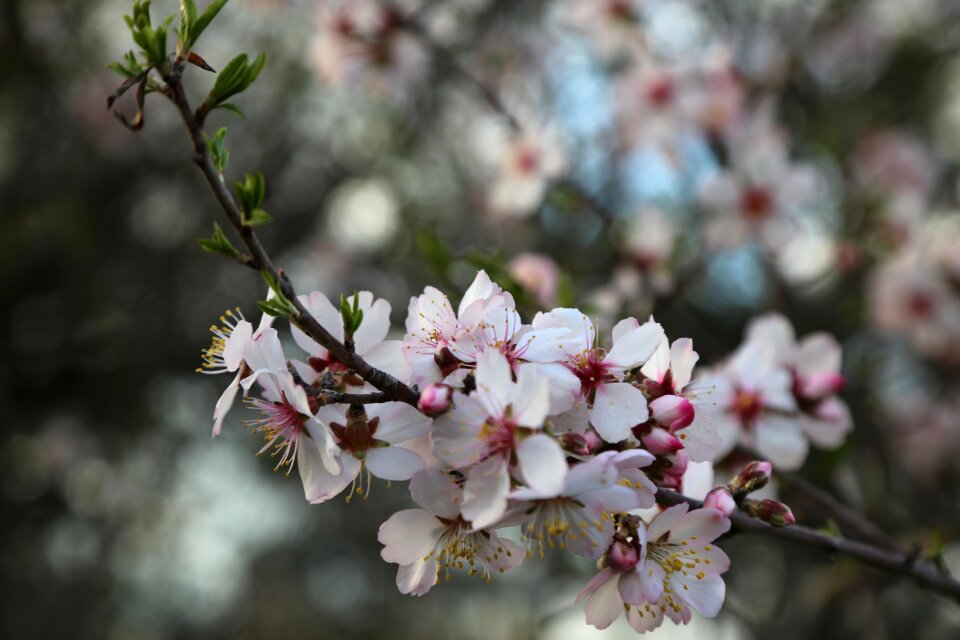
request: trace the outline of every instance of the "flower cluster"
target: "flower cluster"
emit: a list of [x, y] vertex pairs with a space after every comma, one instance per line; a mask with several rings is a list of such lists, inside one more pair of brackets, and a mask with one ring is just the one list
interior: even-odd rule
[[[711, 542], [730, 527], [725, 514], [712, 508], [687, 511], [687, 504], [665, 510], [647, 524], [633, 511], [655, 507], [658, 488], [679, 489], [688, 460], [710, 461], [722, 442], [700, 414], [713, 389], [690, 379], [698, 357], [689, 339], [669, 341], [659, 323], [628, 318], [614, 325], [610, 343], [601, 342], [595, 322], [576, 309], [562, 308], [535, 315], [530, 324], [523, 323], [511, 296], [481, 271], [455, 310], [446, 296], [430, 286], [410, 303], [404, 340], [388, 340], [390, 304], [362, 291], [337, 308], [320, 292], [302, 296], [299, 300], [328, 332], [371, 364], [420, 389], [419, 407], [377, 398], [370, 384], [295, 326], [291, 338], [303, 353], [289, 360], [277, 330], [266, 321], [255, 331], [245, 319], [216, 328], [213, 346], [203, 356], [210, 370], [236, 372], [236, 380], [217, 408], [215, 433], [238, 388], [248, 394], [245, 403], [260, 415], [246, 423], [267, 440], [260, 452], [272, 451], [278, 470], [298, 467], [307, 500], [317, 504], [339, 495], [369, 497], [375, 477], [388, 481], [408, 480], [415, 508], [397, 512], [380, 527], [383, 559], [399, 565], [397, 584], [401, 592], [419, 596], [460, 568], [487, 581], [532, 556], [542, 557], [551, 549], [563, 549], [601, 564], [601, 571], [584, 590], [588, 622], [602, 628], [626, 608], [630, 624], [641, 631], [655, 628], [666, 617], [686, 624], [693, 610], [715, 616], [723, 600], [722, 574], [729, 561]], [[514, 541], [502, 530], [514, 528]]]
[[726, 363], [705, 378], [702, 384], [712, 384], [715, 403], [712, 413], [722, 442], [718, 451], [718, 459], [738, 445], [744, 445], [770, 460], [775, 466], [788, 470], [799, 468], [806, 458], [810, 443], [829, 448], [839, 446], [853, 425], [848, 406], [837, 395], [845, 382], [840, 370], [842, 351], [834, 337], [824, 333], [811, 334], [798, 343], [793, 328], [785, 317], [778, 314], [770, 314], [754, 320], [748, 328], [745, 341]]

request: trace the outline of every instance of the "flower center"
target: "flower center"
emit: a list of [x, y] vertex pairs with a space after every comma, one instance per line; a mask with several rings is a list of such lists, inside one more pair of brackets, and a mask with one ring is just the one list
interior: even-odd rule
[[589, 401], [593, 401], [596, 389], [604, 384], [616, 382], [615, 378], [603, 361], [606, 354], [602, 349], [592, 349], [577, 357], [572, 366], [568, 365], [569, 369], [577, 376], [581, 384], [581, 395]]
[[738, 417], [743, 424], [748, 425], [752, 424], [763, 410], [764, 406], [762, 400], [762, 396], [757, 392], [740, 389], [736, 393], [734, 397], [732, 408], [733, 413]]
[[257, 454], [258, 456], [273, 446], [272, 457], [281, 457], [274, 468], [275, 472], [286, 465], [288, 475], [291, 471], [299, 449], [299, 441], [302, 436], [310, 437], [304, 426], [305, 418], [283, 397], [281, 402], [270, 402], [257, 398], [249, 398], [245, 401], [252, 407], [261, 411], [261, 418], [244, 422], [245, 427], [254, 427], [253, 433], [262, 433], [267, 442]]
[[234, 310], [227, 310], [220, 317], [221, 326], [211, 325], [210, 330], [213, 335], [210, 346], [201, 352], [201, 366], [195, 370], [199, 373], [216, 374], [226, 372], [228, 368], [224, 360], [224, 351], [227, 341], [235, 329], [238, 322], [245, 320], [239, 306]]
[[766, 189], [758, 187], [749, 187], [743, 193], [741, 199], [741, 209], [748, 219], [761, 220], [770, 216], [773, 211], [774, 205], [774, 200], [772, 194]]

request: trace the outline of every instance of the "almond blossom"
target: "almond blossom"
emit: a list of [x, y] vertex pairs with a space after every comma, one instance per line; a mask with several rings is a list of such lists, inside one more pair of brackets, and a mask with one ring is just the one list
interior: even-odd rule
[[214, 411], [213, 438], [220, 434], [224, 418], [232, 407], [240, 387], [241, 380], [246, 374], [243, 358], [244, 351], [253, 338], [260, 335], [263, 330], [271, 326], [273, 317], [263, 314], [255, 332], [250, 322], [246, 320], [238, 307], [235, 311], [229, 309], [220, 318], [221, 326], [213, 325], [209, 328], [213, 335], [211, 346], [202, 352], [202, 363], [197, 372], [208, 374], [235, 373], [234, 378], [218, 399]]
[[466, 569], [470, 575], [477, 575], [489, 583], [492, 575], [517, 566], [523, 561], [524, 551], [510, 540], [499, 538], [494, 531], [476, 527], [463, 516], [464, 491], [456, 477], [437, 469], [427, 469], [414, 476], [410, 484], [411, 497], [422, 508], [399, 511], [392, 516], [380, 527], [378, 539], [384, 546], [381, 555], [385, 561], [398, 564], [397, 585], [401, 593], [419, 596], [425, 594], [439, 581], [441, 574], [450, 579], [450, 569]]
[[296, 461], [303, 483], [306, 500], [316, 502], [323, 498], [326, 491], [324, 480], [326, 476], [341, 474], [341, 466], [337, 459], [339, 449], [329, 428], [316, 418], [304, 388], [296, 383], [288, 369], [276, 329], [266, 328], [246, 346], [243, 358], [253, 372], [240, 383], [247, 391], [255, 382], [259, 382], [264, 398], [248, 398], [248, 406], [261, 412], [260, 418], [247, 421], [246, 425], [254, 428], [254, 432], [263, 434], [267, 441], [258, 454], [273, 448], [272, 456], [280, 456], [275, 469], [286, 467], [288, 475]]
[[689, 623], [692, 609], [707, 617], [715, 617], [721, 608], [725, 594], [725, 586], [721, 576], [729, 567], [729, 560], [724, 552], [711, 543], [730, 528], [730, 520], [719, 511], [703, 508], [688, 512], [689, 505], [683, 503], [659, 512], [647, 526], [635, 516], [621, 518], [614, 541], [602, 560], [602, 569], [580, 592], [576, 602], [585, 601], [586, 622], [600, 629], [606, 628], [625, 612], [629, 624], [640, 633], [658, 628], [666, 617], [679, 624]]
[[663, 334], [663, 328], [652, 320], [642, 325], [632, 317], [622, 321], [613, 328], [613, 343], [609, 352], [596, 345], [596, 331], [591, 320], [576, 309], [556, 309], [547, 314], [538, 314], [532, 322], [535, 329], [567, 328], [576, 339], [565, 351], [562, 363], [580, 381], [580, 388], [577, 392], [578, 403], [590, 407], [586, 413], [590, 423], [605, 441], [615, 443], [629, 438], [631, 427], [646, 421], [649, 415], [646, 398], [638, 388], [624, 380], [628, 372], [645, 364], [656, 349]]
[[521, 368], [517, 382], [513, 382], [511, 368], [506, 358], [496, 350], [489, 350], [480, 355], [475, 372], [476, 390], [469, 395], [456, 392], [454, 409], [434, 422], [435, 454], [454, 468], [465, 473], [463, 516], [479, 528], [486, 527], [500, 519], [507, 509], [507, 496], [512, 475], [529, 487], [545, 492], [556, 492], [562, 488], [567, 469], [564, 452], [556, 440], [540, 431], [549, 411], [549, 392], [546, 379], [536, 375], [533, 369]]
[[350, 484], [347, 501], [355, 494], [367, 499], [371, 490], [371, 475], [389, 481], [406, 481], [425, 466], [419, 454], [401, 445], [427, 434], [431, 421], [411, 406], [395, 402], [368, 405], [339, 405], [320, 407], [314, 417], [332, 432], [339, 450], [340, 473], [327, 473], [324, 468], [317, 471], [314, 486], [316, 490], [310, 502], [322, 502], [336, 496]]

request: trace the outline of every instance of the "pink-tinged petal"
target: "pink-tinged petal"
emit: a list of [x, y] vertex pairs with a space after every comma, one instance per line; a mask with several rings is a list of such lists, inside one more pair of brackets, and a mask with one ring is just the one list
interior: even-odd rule
[[648, 322], [622, 336], [620, 340], [614, 344], [604, 360], [607, 365], [625, 370], [637, 367], [645, 363], [654, 353], [664, 336], [664, 331], [660, 324], [652, 321]]
[[[313, 292], [308, 295], [300, 295], [299, 300], [315, 319], [330, 333], [339, 341], [343, 341], [343, 331], [342, 320], [338, 309], [334, 307], [324, 294], [320, 292]], [[325, 355], [328, 351], [295, 326], [291, 325], [291, 332], [295, 342], [302, 349], [312, 355]]]
[[793, 377], [787, 370], [779, 369], [768, 370], [765, 378], [757, 387], [761, 395], [764, 406], [786, 412], [792, 412], [797, 410], [796, 400], [792, 388]]
[[796, 355], [796, 339], [793, 327], [785, 317], [776, 313], [770, 313], [755, 319], [750, 323], [746, 333], [748, 341], [754, 341], [768, 345], [772, 350], [774, 361], [778, 364], [790, 366], [794, 362]]
[[693, 370], [699, 359], [699, 355], [694, 351], [692, 340], [688, 338], [682, 338], [674, 341], [670, 349], [670, 365], [674, 389], [679, 392], [690, 382]]
[[639, 574], [642, 581], [642, 593], [647, 602], [654, 603], [659, 601], [663, 593], [666, 574], [664, 569], [658, 562], [648, 558]]
[[801, 342], [798, 352], [796, 364], [797, 373], [802, 378], [819, 374], [839, 374], [841, 369], [842, 347], [833, 336], [825, 333], [817, 333], [807, 337]]
[[852, 417], [845, 402], [836, 398], [829, 398], [819, 403], [813, 415], [802, 414], [800, 418], [803, 429], [812, 442], [818, 446], [826, 448], [833, 448], [840, 445], [853, 426]]
[[702, 615], [709, 618], [715, 617], [722, 607], [725, 596], [725, 585], [723, 580], [719, 575], [711, 573], [705, 574], [699, 579], [692, 575], [684, 575], [680, 572], [676, 572], [670, 575], [669, 582], [674, 593], [678, 596], [692, 608]]
[[629, 317], [618, 322], [612, 329], [612, 338], [614, 344], [619, 341], [625, 336], [632, 331], [640, 327], [639, 321], [635, 318]]
[[[319, 454], [324, 467], [328, 473], [335, 475], [341, 474], [341, 465], [337, 458], [340, 454], [340, 450], [328, 426], [313, 418], [303, 424], [311, 438], [303, 438], [301, 444], [311, 441]], [[357, 473], [359, 470], [359, 463], [357, 463]], [[356, 461], [351, 459], [351, 464]]]
[[454, 478], [444, 471], [428, 468], [414, 475], [411, 479], [409, 489], [414, 502], [424, 509], [435, 515], [449, 520], [457, 517], [460, 513], [463, 496], [463, 491]]
[[523, 482], [532, 489], [544, 495], [558, 496], [563, 489], [565, 476], [568, 468], [562, 448], [553, 438], [544, 434], [539, 434], [527, 438], [521, 441], [516, 451]]
[[659, 424], [672, 432], [685, 428], [693, 422], [695, 415], [695, 409], [690, 401], [680, 396], [666, 395], [653, 400], [649, 406], [650, 413]]
[[499, 351], [491, 349], [483, 352], [478, 359], [475, 374], [478, 398], [482, 401], [488, 412], [488, 416], [495, 417], [503, 417], [506, 407], [510, 404], [513, 394], [512, 372], [508, 361]]
[[443, 530], [443, 524], [434, 516], [428, 512], [420, 509], [408, 509], [395, 513], [379, 527], [378, 541], [385, 546], [381, 551], [381, 556], [385, 561], [407, 566], [420, 560], [432, 550], [435, 542]]
[[438, 567], [436, 556], [432, 555], [425, 561], [421, 558], [417, 562], [399, 567], [396, 580], [397, 586], [400, 592], [406, 595], [421, 596], [426, 594], [438, 581], [437, 571]]
[[436, 288], [428, 286], [424, 289], [424, 293], [418, 297], [412, 297], [408, 307], [408, 313], [405, 326], [409, 338], [417, 341], [427, 339], [432, 332], [437, 331], [446, 336], [455, 329], [456, 321], [456, 316], [447, 296]]
[[232, 407], [240, 387], [240, 373], [238, 373], [221, 395], [216, 404], [214, 414], [214, 425], [212, 435], [214, 437], [218, 436], [221, 432], [223, 421], [226, 415]]
[[398, 444], [422, 436], [428, 432], [432, 420], [425, 416], [411, 406], [400, 402], [389, 402], [380, 404], [368, 405], [366, 411], [369, 419], [379, 418], [379, 422], [374, 434], [374, 438], [393, 444]]
[[627, 619], [629, 624], [639, 635], [656, 629], [662, 625], [664, 618], [664, 614], [660, 609], [658, 605], [645, 605], [639, 608], [631, 608], [627, 613]]
[[241, 381], [241, 386], [248, 391], [253, 384], [263, 376], [262, 384], [264, 388], [276, 396], [270, 400], [278, 400], [280, 395], [280, 389], [275, 380], [269, 375], [264, 374], [283, 372], [287, 371], [286, 362], [276, 329], [268, 328], [246, 345], [244, 352], [244, 359], [252, 373]]
[[458, 315], [462, 316], [470, 306], [477, 302], [486, 301], [501, 291], [500, 287], [492, 281], [484, 270], [480, 270], [476, 275], [474, 280], [464, 294], [458, 309]]
[[618, 580], [611, 579], [604, 582], [590, 595], [585, 605], [586, 623], [600, 629], [604, 629], [610, 626], [618, 617], [624, 613], [623, 601], [621, 599], [618, 588]]
[[766, 381], [767, 376], [776, 366], [772, 345], [757, 341], [749, 341], [742, 344], [733, 355], [726, 366], [726, 371], [731, 374], [741, 387], [751, 391], [759, 389]]
[[655, 516], [653, 520], [647, 528], [647, 538], [650, 543], [657, 543], [666, 534], [668, 534], [673, 527], [683, 515], [687, 513], [689, 506], [685, 502], [668, 508]]
[[403, 481], [408, 480], [417, 472], [424, 468], [424, 462], [418, 454], [402, 447], [392, 446], [384, 448], [372, 449], [366, 453], [366, 466], [373, 475], [379, 478], [392, 481]]
[[807, 439], [804, 434], [800, 422], [797, 418], [765, 413], [757, 421], [753, 429], [755, 444], [758, 453], [773, 463], [775, 468], [780, 468], [784, 470], [796, 470], [802, 465], [807, 455], [809, 446]]
[[517, 425], [538, 429], [542, 426], [550, 410], [548, 379], [540, 373], [540, 369], [524, 366], [518, 372], [518, 382], [514, 390], [512, 401], [514, 415]]
[[818, 399], [835, 394], [842, 390], [845, 385], [846, 380], [843, 376], [837, 373], [816, 373], [805, 377], [799, 378], [799, 384], [798, 395], [807, 399]]
[[[659, 383], [662, 382], [667, 372], [671, 367], [671, 359], [669, 342], [665, 335], [651, 357], [640, 370], [642, 375]], [[617, 337], [613, 336], [616, 342]]]
[[364, 355], [365, 360], [374, 367], [389, 374], [404, 383], [410, 383], [412, 375], [412, 367], [403, 352], [403, 343], [398, 340], [385, 340], [366, 351]]
[[671, 455], [683, 448], [683, 442], [663, 428], [653, 427], [648, 433], [644, 434], [641, 440], [644, 448], [656, 455]]
[[236, 325], [225, 343], [222, 356], [226, 367], [228, 371], [232, 372], [237, 370], [243, 362], [243, 356], [245, 348], [252, 338], [253, 332], [253, 328], [250, 322], [241, 319]]
[[609, 568], [605, 568], [593, 577], [578, 594], [575, 600], [575, 604], [578, 604], [598, 590], [603, 585], [617, 577], [617, 572]]
[[365, 355], [372, 348], [384, 340], [389, 330], [390, 322], [391, 306], [386, 300], [382, 299], [373, 300], [373, 294], [366, 291], [359, 292], [360, 307], [363, 312], [363, 318], [360, 326], [354, 335], [355, 350], [358, 354]]
[[701, 508], [690, 511], [682, 516], [679, 520], [674, 523], [670, 530], [669, 541], [676, 542], [696, 536], [698, 544], [712, 541], [729, 530], [731, 525], [730, 521], [721, 511], [707, 508]]
[[474, 467], [468, 472], [464, 488], [464, 498], [462, 508], [463, 517], [471, 523], [475, 529], [482, 529], [497, 522], [506, 511], [510, 480], [505, 460], [494, 457]]
[[305, 497], [307, 501], [314, 504], [321, 503], [338, 495], [353, 482], [360, 470], [360, 463], [352, 456], [348, 454], [342, 455], [340, 460], [341, 472], [336, 476], [327, 469], [320, 450], [310, 439], [301, 437], [297, 454], [297, 463], [303, 484]]
[[621, 574], [618, 581], [618, 588], [619, 594], [623, 602], [632, 605], [640, 605], [644, 603], [643, 586], [643, 581], [639, 573], [634, 570], [629, 573]]
[[599, 434], [605, 441], [613, 443], [619, 442], [630, 436], [630, 431], [633, 426], [645, 422], [649, 417], [646, 399], [640, 390], [628, 383], [614, 383], [600, 386], [597, 390], [593, 406], [590, 412], [590, 422]]

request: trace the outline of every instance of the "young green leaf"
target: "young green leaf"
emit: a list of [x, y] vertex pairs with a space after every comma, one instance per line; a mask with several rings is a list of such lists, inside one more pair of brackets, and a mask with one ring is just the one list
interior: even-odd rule
[[224, 255], [231, 258], [237, 258], [240, 252], [228, 241], [219, 224], [215, 223], [213, 235], [209, 238], [198, 238], [198, 244], [206, 251], [213, 253]]

